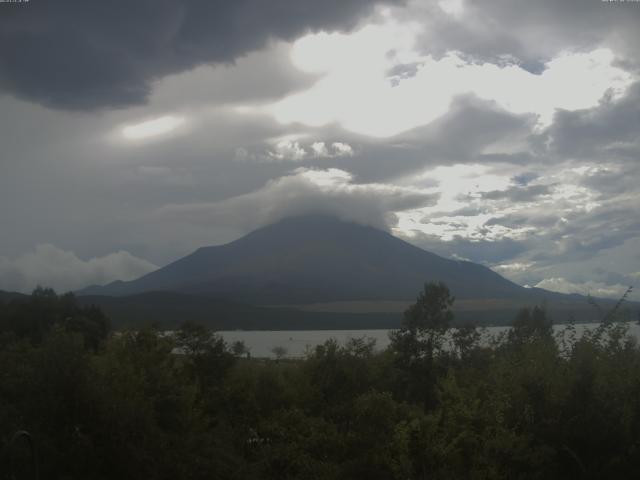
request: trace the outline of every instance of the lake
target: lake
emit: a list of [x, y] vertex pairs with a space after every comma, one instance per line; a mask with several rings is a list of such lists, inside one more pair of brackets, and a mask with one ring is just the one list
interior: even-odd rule
[[[276, 347], [283, 347], [287, 351], [285, 358], [299, 358], [304, 356], [307, 351], [331, 338], [335, 339], [342, 345], [351, 338], [359, 338], [376, 339], [376, 350], [384, 350], [390, 344], [388, 329], [378, 329], [376, 330], [312, 330], [290, 331], [219, 331], [226, 342], [231, 343], [237, 341], [243, 341], [250, 351], [252, 357], [267, 358], [275, 358], [275, 354], [271, 351]], [[510, 329], [510, 327], [501, 326], [497, 327], [484, 327], [482, 336], [485, 341], [491, 336], [497, 335]], [[635, 323], [629, 323], [629, 334], [640, 340], [640, 326]], [[598, 324], [575, 324], [577, 334], [579, 335], [587, 329], [594, 329]], [[564, 329], [567, 325], [554, 325], [554, 331], [558, 332]]]

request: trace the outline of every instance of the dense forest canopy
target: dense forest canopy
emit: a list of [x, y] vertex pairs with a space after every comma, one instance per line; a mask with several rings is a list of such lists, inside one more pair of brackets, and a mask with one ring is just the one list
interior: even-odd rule
[[[108, 320], [97, 308], [79, 307], [72, 295], [57, 296], [52, 290], [38, 289], [25, 301], [0, 302], [0, 425], [1, 471], [8, 477], [14, 432], [25, 430], [32, 435], [38, 454], [42, 479], [211, 479], [279, 479], [632, 478], [640, 469], [640, 348], [611, 314], [597, 328], [579, 337], [570, 323], [557, 337], [543, 308], [523, 309], [509, 332], [483, 345], [474, 326], [451, 330], [453, 298], [445, 284], [427, 284], [405, 316], [388, 349], [378, 353], [371, 342], [356, 338], [343, 345], [332, 340], [318, 346], [302, 360], [248, 359], [242, 344], [230, 345], [209, 329], [187, 322], [173, 337], [151, 328], [109, 333]], [[29, 459], [12, 468], [29, 475]], [[444, 347], [450, 338], [454, 348]]]

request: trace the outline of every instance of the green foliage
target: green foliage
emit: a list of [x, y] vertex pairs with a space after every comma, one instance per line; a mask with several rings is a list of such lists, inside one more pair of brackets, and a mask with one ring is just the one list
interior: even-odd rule
[[453, 315], [450, 309], [453, 304], [455, 299], [450, 294], [448, 287], [441, 282], [433, 282], [425, 284], [424, 289], [418, 296], [415, 304], [408, 308], [404, 317], [403, 327], [411, 331], [415, 331], [419, 332], [430, 331], [445, 332], [450, 326]]
[[448, 287], [442, 283], [426, 283], [424, 289], [419, 295], [415, 303], [405, 311], [401, 328], [391, 335], [392, 347], [400, 356], [405, 364], [410, 364], [424, 358], [432, 359], [434, 355], [438, 355], [442, 351], [444, 340], [444, 335], [450, 327], [453, 316], [451, 309], [455, 298], [450, 295]]
[[235, 361], [234, 356], [228, 349], [222, 337], [205, 327], [194, 323], [186, 322], [175, 333], [174, 339], [175, 345], [183, 355], [184, 367], [188, 375], [200, 385], [205, 390], [218, 386], [222, 381], [226, 373], [231, 367]]
[[544, 308], [536, 306], [533, 309], [527, 308], [522, 309], [517, 315], [508, 336], [510, 343], [518, 345], [539, 341], [551, 341], [553, 336], [552, 333], [552, 322], [548, 317]]
[[469, 358], [472, 353], [479, 345], [481, 334], [475, 326], [471, 325], [463, 325], [455, 329], [455, 330], [451, 335], [451, 340], [456, 352], [460, 358], [465, 359]]
[[[229, 348], [218, 334], [189, 322], [171, 335], [150, 328], [95, 336], [102, 314], [78, 308], [72, 298], [41, 289], [23, 305], [10, 304], [0, 309], [0, 450], [5, 450], [14, 432], [25, 429], [31, 432], [40, 453], [42, 478], [61, 479], [363, 479], [497, 479], [636, 478], [640, 465], [640, 349], [624, 324], [610, 320], [581, 335], [572, 323], [555, 336], [544, 310], [536, 308], [521, 311], [508, 335], [487, 340], [473, 326], [450, 330], [452, 297], [443, 285], [429, 284], [407, 312], [401, 334], [395, 333], [390, 349], [378, 353], [372, 340], [354, 338], [342, 345], [333, 339], [313, 349], [304, 359], [245, 359], [240, 345]], [[0, 479], [7, 470], [0, 462]], [[87, 324], [74, 319], [92, 318]]]
[[[431, 408], [435, 403], [435, 388], [438, 376], [442, 374], [444, 365], [439, 359], [444, 355], [445, 339], [454, 315], [451, 310], [454, 300], [447, 286], [440, 282], [425, 283], [424, 289], [417, 298], [416, 302], [405, 311], [401, 328], [391, 333], [391, 350], [395, 355], [396, 364], [400, 372], [398, 378], [400, 385], [396, 385], [396, 390], [404, 390], [401, 394], [404, 399], [423, 402], [426, 408]], [[461, 336], [458, 340], [463, 341]]]
[[53, 290], [37, 287], [27, 301], [19, 300], [13, 300], [7, 305], [0, 309], [0, 333], [11, 334], [21, 338], [27, 339], [34, 344], [41, 344], [48, 334], [55, 328], [61, 329], [69, 333], [77, 333], [81, 334], [87, 347], [93, 350], [98, 349], [106, 338], [109, 332], [109, 322], [105, 315], [97, 308], [92, 306], [82, 307], [77, 305], [74, 295], [70, 293], [58, 296]]

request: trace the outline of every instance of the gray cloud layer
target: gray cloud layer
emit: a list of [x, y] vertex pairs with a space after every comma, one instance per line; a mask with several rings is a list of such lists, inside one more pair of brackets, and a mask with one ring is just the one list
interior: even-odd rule
[[289, 174], [271, 182], [254, 192], [217, 202], [174, 204], [164, 206], [157, 213], [161, 218], [210, 225], [222, 224], [235, 227], [239, 231], [248, 231], [260, 226], [278, 221], [286, 217], [312, 213], [333, 215], [344, 219], [386, 230], [397, 221], [393, 212], [433, 205], [438, 196], [413, 189], [389, 186], [381, 184], [353, 184], [350, 175], [343, 171], [334, 169], [326, 170], [297, 169]]
[[398, 14], [426, 25], [421, 44], [425, 51], [439, 55], [451, 50], [459, 50], [478, 60], [504, 60], [515, 59], [532, 72], [539, 72], [546, 61], [562, 50], [587, 50], [596, 46], [606, 45], [614, 49], [621, 60], [636, 68], [640, 67], [640, 30], [637, 25], [640, 20], [640, 10], [634, 2], [611, 2], [599, 0], [533, 0], [463, 0], [464, 10], [460, 15], [450, 15], [438, 7], [438, 2], [412, 1], [413, 9], [402, 11]]
[[4, 91], [54, 107], [69, 109], [90, 109], [98, 107], [123, 107], [145, 102], [150, 92], [152, 82], [166, 75], [187, 70], [204, 63], [233, 62], [236, 58], [264, 46], [271, 39], [292, 39], [308, 30], [349, 28], [374, 5], [370, 0], [329, 0], [320, 2], [301, 0], [244, 0], [224, 1], [202, 0], [139, 0], [131, 2], [109, 2], [97, 0], [56, 0], [3, 5], [0, 17], [0, 86]]

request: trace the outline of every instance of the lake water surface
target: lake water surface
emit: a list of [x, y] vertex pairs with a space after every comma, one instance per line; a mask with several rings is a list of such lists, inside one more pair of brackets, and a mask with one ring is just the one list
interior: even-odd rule
[[[276, 358], [272, 350], [276, 347], [283, 347], [286, 351], [286, 358], [299, 358], [304, 356], [307, 351], [331, 338], [343, 344], [351, 338], [364, 338], [376, 340], [376, 349], [381, 350], [385, 349], [390, 343], [388, 329], [380, 329], [376, 330], [314, 330], [292, 331], [222, 331], [218, 332], [226, 342], [231, 343], [237, 341], [243, 341], [250, 351], [252, 357], [267, 358]], [[492, 335], [498, 335], [502, 332], [506, 332], [510, 327], [500, 326], [502, 327], [487, 327], [481, 330], [485, 342]], [[635, 323], [629, 323], [629, 334], [640, 340], [640, 326]], [[575, 328], [578, 336], [586, 329], [594, 329], [599, 324], [577, 324]], [[566, 325], [553, 325], [556, 332], [564, 330]]]

